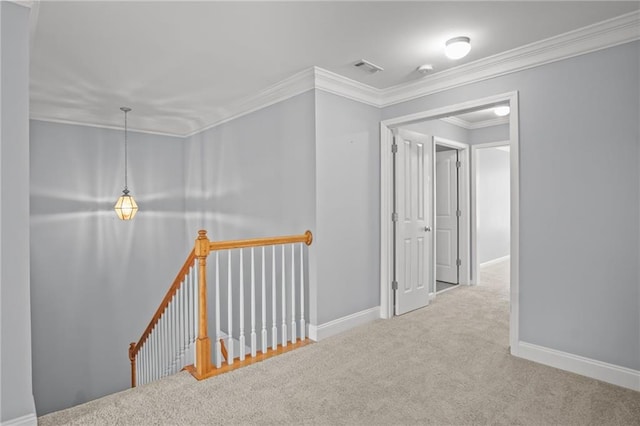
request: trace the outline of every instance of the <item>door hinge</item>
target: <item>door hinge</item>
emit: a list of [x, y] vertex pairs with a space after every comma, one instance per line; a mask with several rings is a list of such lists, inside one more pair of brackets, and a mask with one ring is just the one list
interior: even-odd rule
[[462, 213], [461, 210], [457, 210], [456, 212], [456, 216], [459, 217], [461, 217]]
[[461, 161], [456, 161], [456, 168], [461, 168]]
[[398, 213], [392, 213], [392, 220], [393, 222], [397, 222], [399, 218]]
[[392, 281], [392, 288], [393, 290], [397, 290], [398, 288], [398, 282], [396, 281]]
[[393, 153], [397, 153], [398, 151], [398, 145], [394, 142], [391, 146], [391, 152]]
[[461, 266], [461, 259], [457, 259], [456, 261], [456, 265], [459, 266]]

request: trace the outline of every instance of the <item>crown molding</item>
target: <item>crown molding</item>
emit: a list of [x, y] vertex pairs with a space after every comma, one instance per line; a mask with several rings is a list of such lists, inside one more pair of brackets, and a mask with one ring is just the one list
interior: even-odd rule
[[[380, 108], [385, 107], [461, 86], [516, 72], [630, 42], [640, 40], [640, 11], [636, 11], [498, 54], [424, 77], [419, 80], [394, 86], [384, 89], [379, 89], [318, 67], [312, 67], [299, 72], [265, 89], [219, 109], [202, 120], [207, 124], [184, 134], [176, 134], [139, 130], [131, 130], [137, 132], [180, 137], [189, 137], [313, 89], [320, 90]], [[44, 121], [108, 128], [112, 127], [32, 116], [32, 119]], [[16, 1], [16, 4], [25, 4], [38, 6], [36, 1]], [[486, 127], [500, 123], [483, 124], [475, 123], [472, 128]]]
[[189, 137], [238, 118], [305, 92], [311, 90], [315, 87], [315, 68], [312, 67], [297, 73], [251, 96], [246, 97], [232, 104], [218, 113], [209, 120], [209, 124], [183, 136]]
[[318, 67], [314, 67], [315, 83], [315, 88], [321, 90], [376, 107], [380, 107], [382, 104], [381, 90]]
[[[36, 114], [30, 113], [29, 119], [32, 120], [58, 124], [88, 127], [120, 131], [124, 132], [124, 127], [120, 127], [116, 126], [93, 123], [80, 122], [71, 120], [60, 119], [43, 116], [39, 116]], [[177, 138], [183, 138], [186, 136], [182, 134], [138, 129], [129, 127], [128, 132], [156, 135], [159, 136], [165, 136]]]
[[382, 91], [382, 107], [392, 105], [464, 85], [531, 68], [622, 44], [640, 39], [640, 11], [635, 11], [630, 13], [549, 38], [437, 73], [414, 82], [393, 86]]
[[472, 130], [494, 126], [509, 124], [509, 117], [497, 117], [493, 119], [486, 120], [478, 122], [471, 122], [460, 118], [455, 116], [450, 117], [444, 117], [440, 119], [440, 120], [449, 124], [457, 126], [468, 130]]

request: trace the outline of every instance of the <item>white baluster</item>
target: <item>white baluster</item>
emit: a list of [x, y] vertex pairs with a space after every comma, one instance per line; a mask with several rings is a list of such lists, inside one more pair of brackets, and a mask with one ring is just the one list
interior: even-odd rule
[[245, 347], [244, 324], [244, 272], [243, 253], [243, 249], [240, 249], [240, 258], [239, 295], [239, 337], [239, 358], [242, 362], [245, 358]]
[[287, 346], [287, 339], [288, 337], [286, 321], [286, 281], [285, 258], [285, 247], [286, 246], [282, 245], [281, 273], [282, 275], [282, 317], [281, 334], [282, 346], [285, 347]]
[[191, 282], [192, 300], [192, 327], [191, 325], [192, 333], [192, 352], [194, 363], [193, 365], [196, 366], [196, 358], [195, 343], [197, 335], [197, 329], [196, 329], [198, 322], [198, 297], [199, 299], [197, 283], [198, 271], [198, 262], [196, 258], [192, 270]]
[[176, 372], [185, 365], [182, 365], [184, 360], [182, 354], [183, 354], [184, 342], [183, 334], [184, 332], [183, 316], [182, 301], [182, 289], [183, 283], [181, 283], [181, 286], [178, 291], [178, 302], [176, 306], [178, 315], [177, 317], [178, 331], [178, 345], [177, 349], [178, 357], [179, 362], [176, 362]]
[[215, 345], [216, 351], [216, 368], [221, 368], [221, 362], [222, 358], [221, 347], [220, 338], [221, 340], [220, 317], [220, 285], [219, 281], [220, 277], [219, 270], [219, 251], [216, 251], [215, 256], [215, 270], [216, 268], [215, 277], [215, 329], [216, 341]]
[[276, 301], [276, 249], [275, 244], [272, 248], [272, 278], [271, 282], [272, 292], [272, 349], [275, 350], [277, 349], [277, 335], [276, 316], [277, 312]]
[[176, 317], [175, 310], [175, 294], [174, 297], [170, 300], [169, 305], [168, 314], [168, 318], [170, 325], [169, 331], [170, 335], [170, 340], [169, 338], [170, 346], [170, 357], [169, 368], [168, 373], [172, 375], [175, 361], [176, 345], [176, 335], [177, 337], [175, 321]]
[[152, 333], [153, 343], [154, 362], [153, 363], [153, 373], [152, 380], [158, 380], [159, 362], [159, 348], [158, 343], [159, 323], [156, 323]]
[[141, 365], [142, 367], [142, 363], [141, 359], [143, 351], [142, 349], [141, 351], [139, 351], [135, 359], [136, 377], [136, 385], [142, 384], [142, 379], [143, 375]]
[[150, 350], [149, 349], [150, 355], [150, 365], [148, 377], [149, 382], [155, 380], [154, 372], [155, 374], [155, 355], [156, 355], [154, 343], [155, 335], [155, 327], [153, 328], [145, 344], [149, 346]]
[[294, 345], [296, 342], [296, 326], [295, 307], [296, 303], [295, 292], [295, 245], [291, 243], [291, 341]]
[[157, 337], [158, 361], [158, 365], [157, 378], [158, 380], [161, 376], [163, 358], [162, 343], [162, 327], [161, 316], [157, 324]]
[[228, 355], [227, 364], [233, 364], [234, 360], [233, 342], [232, 333], [233, 328], [232, 325], [232, 279], [231, 256], [232, 251], [228, 251], [228, 304], [227, 308], [228, 314], [228, 338], [227, 351]]
[[262, 325], [261, 342], [261, 350], [264, 355], [267, 350], [267, 341], [266, 318], [266, 294], [265, 261], [265, 248], [263, 245], [262, 250], [261, 269], [261, 302], [262, 300], [261, 308]]
[[146, 383], [146, 370], [148, 363], [147, 355], [148, 353], [147, 349], [148, 349], [147, 345], [145, 344], [140, 351], [141, 355], [139, 353], [138, 357], [142, 356], [141, 361], [142, 361], [140, 370], [141, 372], [139, 383], [142, 384]]
[[250, 337], [251, 343], [251, 357], [256, 357], [256, 346], [255, 315], [255, 264], [254, 249], [255, 248], [251, 247], [251, 333]]
[[303, 342], [306, 337], [305, 309], [305, 295], [304, 272], [304, 247], [303, 243], [300, 243], [300, 338]]
[[168, 307], [164, 310], [164, 314], [162, 315], [164, 327], [164, 364], [162, 367], [162, 375], [163, 377], [167, 375], [167, 369], [171, 364], [171, 345], [170, 347], [171, 339], [171, 330], [169, 320]]

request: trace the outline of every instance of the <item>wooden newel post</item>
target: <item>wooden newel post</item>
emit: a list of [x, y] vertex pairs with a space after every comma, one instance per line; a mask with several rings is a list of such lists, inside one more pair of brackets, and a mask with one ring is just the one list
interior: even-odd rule
[[135, 356], [133, 353], [134, 350], [136, 345], [134, 341], [130, 344], [129, 351], [129, 357], [131, 364], [131, 388], [136, 387], [136, 367]]
[[211, 362], [211, 347], [210, 340], [207, 333], [207, 284], [206, 280], [207, 272], [206, 267], [207, 259], [210, 249], [210, 243], [205, 230], [199, 230], [198, 237], [195, 242], [195, 253], [198, 264], [198, 291], [199, 295], [198, 302], [198, 337], [196, 341], [196, 364], [195, 366], [197, 375], [202, 377], [210, 370]]

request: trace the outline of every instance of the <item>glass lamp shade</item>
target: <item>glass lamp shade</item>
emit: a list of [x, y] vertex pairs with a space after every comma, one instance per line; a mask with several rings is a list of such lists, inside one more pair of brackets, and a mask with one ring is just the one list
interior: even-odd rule
[[116, 203], [114, 208], [117, 215], [121, 220], [129, 220], [133, 219], [139, 209], [134, 199], [131, 195], [128, 195], [128, 191], [125, 190], [119, 198]]

